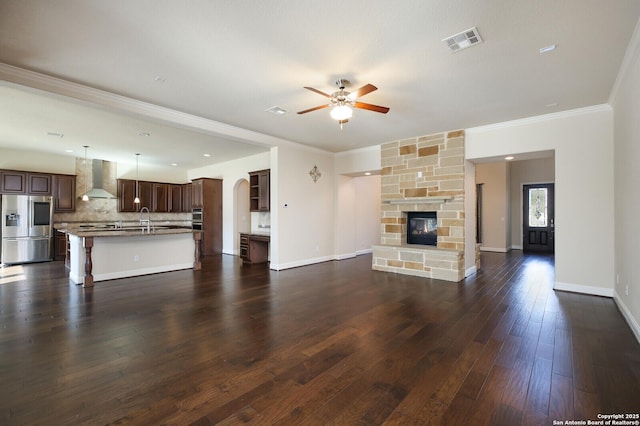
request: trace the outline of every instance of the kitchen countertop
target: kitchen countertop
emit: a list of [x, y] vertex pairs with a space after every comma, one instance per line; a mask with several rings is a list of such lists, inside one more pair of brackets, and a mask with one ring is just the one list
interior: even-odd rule
[[139, 226], [134, 227], [114, 228], [102, 228], [98, 227], [94, 228], [85, 227], [67, 228], [58, 228], [58, 232], [63, 232], [80, 237], [132, 237], [162, 235], [184, 234], [189, 233], [200, 233], [202, 231], [184, 227], [175, 227], [157, 226], [151, 228], [151, 233], [142, 232], [143, 227]]

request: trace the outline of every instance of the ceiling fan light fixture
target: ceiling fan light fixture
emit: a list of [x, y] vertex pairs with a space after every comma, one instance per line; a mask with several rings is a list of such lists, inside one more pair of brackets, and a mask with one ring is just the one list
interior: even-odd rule
[[353, 112], [351, 108], [349, 106], [345, 105], [337, 105], [331, 110], [330, 114], [333, 119], [337, 121], [341, 121], [346, 120], [352, 117]]

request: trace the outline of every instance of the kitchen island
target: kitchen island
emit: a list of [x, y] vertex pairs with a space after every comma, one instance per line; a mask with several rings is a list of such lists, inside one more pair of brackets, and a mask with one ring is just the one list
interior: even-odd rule
[[201, 232], [185, 228], [155, 228], [150, 230], [139, 227], [128, 229], [66, 229], [69, 246], [69, 277], [74, 283], [89, 287], [95, 282], [127, 277], [186, 269], [200, 270], [200, 246]]

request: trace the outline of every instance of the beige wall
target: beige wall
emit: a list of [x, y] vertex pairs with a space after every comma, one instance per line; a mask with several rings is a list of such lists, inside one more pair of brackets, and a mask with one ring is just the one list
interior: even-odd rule
[[614, 297], [639, 341], [640, 339], [640, 270], [636, 269], [638, 265], [638, 255], [640, 251], [640, 222], [637, 217], [640, 210], [640, 193], [638, 186], [640, 179], [638, 168], [640, 161], [640, 92], [640, 27], [638, 27], [630, 45], [611, 99], [614, 110], [614, 127], [615, 231], [615, 273], [613, 279], [615, 286]]
[[505, 162], [497, 163], [481, 163], [476, 165], [476, 184], [483, 184], [482, 195], [482, 233], [481, 250], [486, 251], [490, 251], [505, 252], [509, 250], [509, 221], [510, 219], [508, 205], [509, 199], [509, 164]]
[[[476, 128], [467, 129], [466, 148], [467, 159], [471, 161], [524, 153], [555, 151], [555, 188], [556, 204], [555, 259], [556, 271], [554, 288], [612, 297], [614, 285], [614, 212], [613, 111], [608, 104], [554, 114]], [[594, 216], [599, 218], [600, 237], [596, 243], [586, 229], [592, 228]]]

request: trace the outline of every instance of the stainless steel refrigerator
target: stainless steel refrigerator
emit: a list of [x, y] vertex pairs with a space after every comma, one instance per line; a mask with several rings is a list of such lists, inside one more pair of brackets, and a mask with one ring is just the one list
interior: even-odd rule
[[53, 209], [51, 196], [7, 195], [2, 195], [0, 200], [1, 206], [1, 223], [0, 234], [1, 240], [0, 263], [7, 264], [48, 261], [53, 260], [53, 230], [52, 223]]

